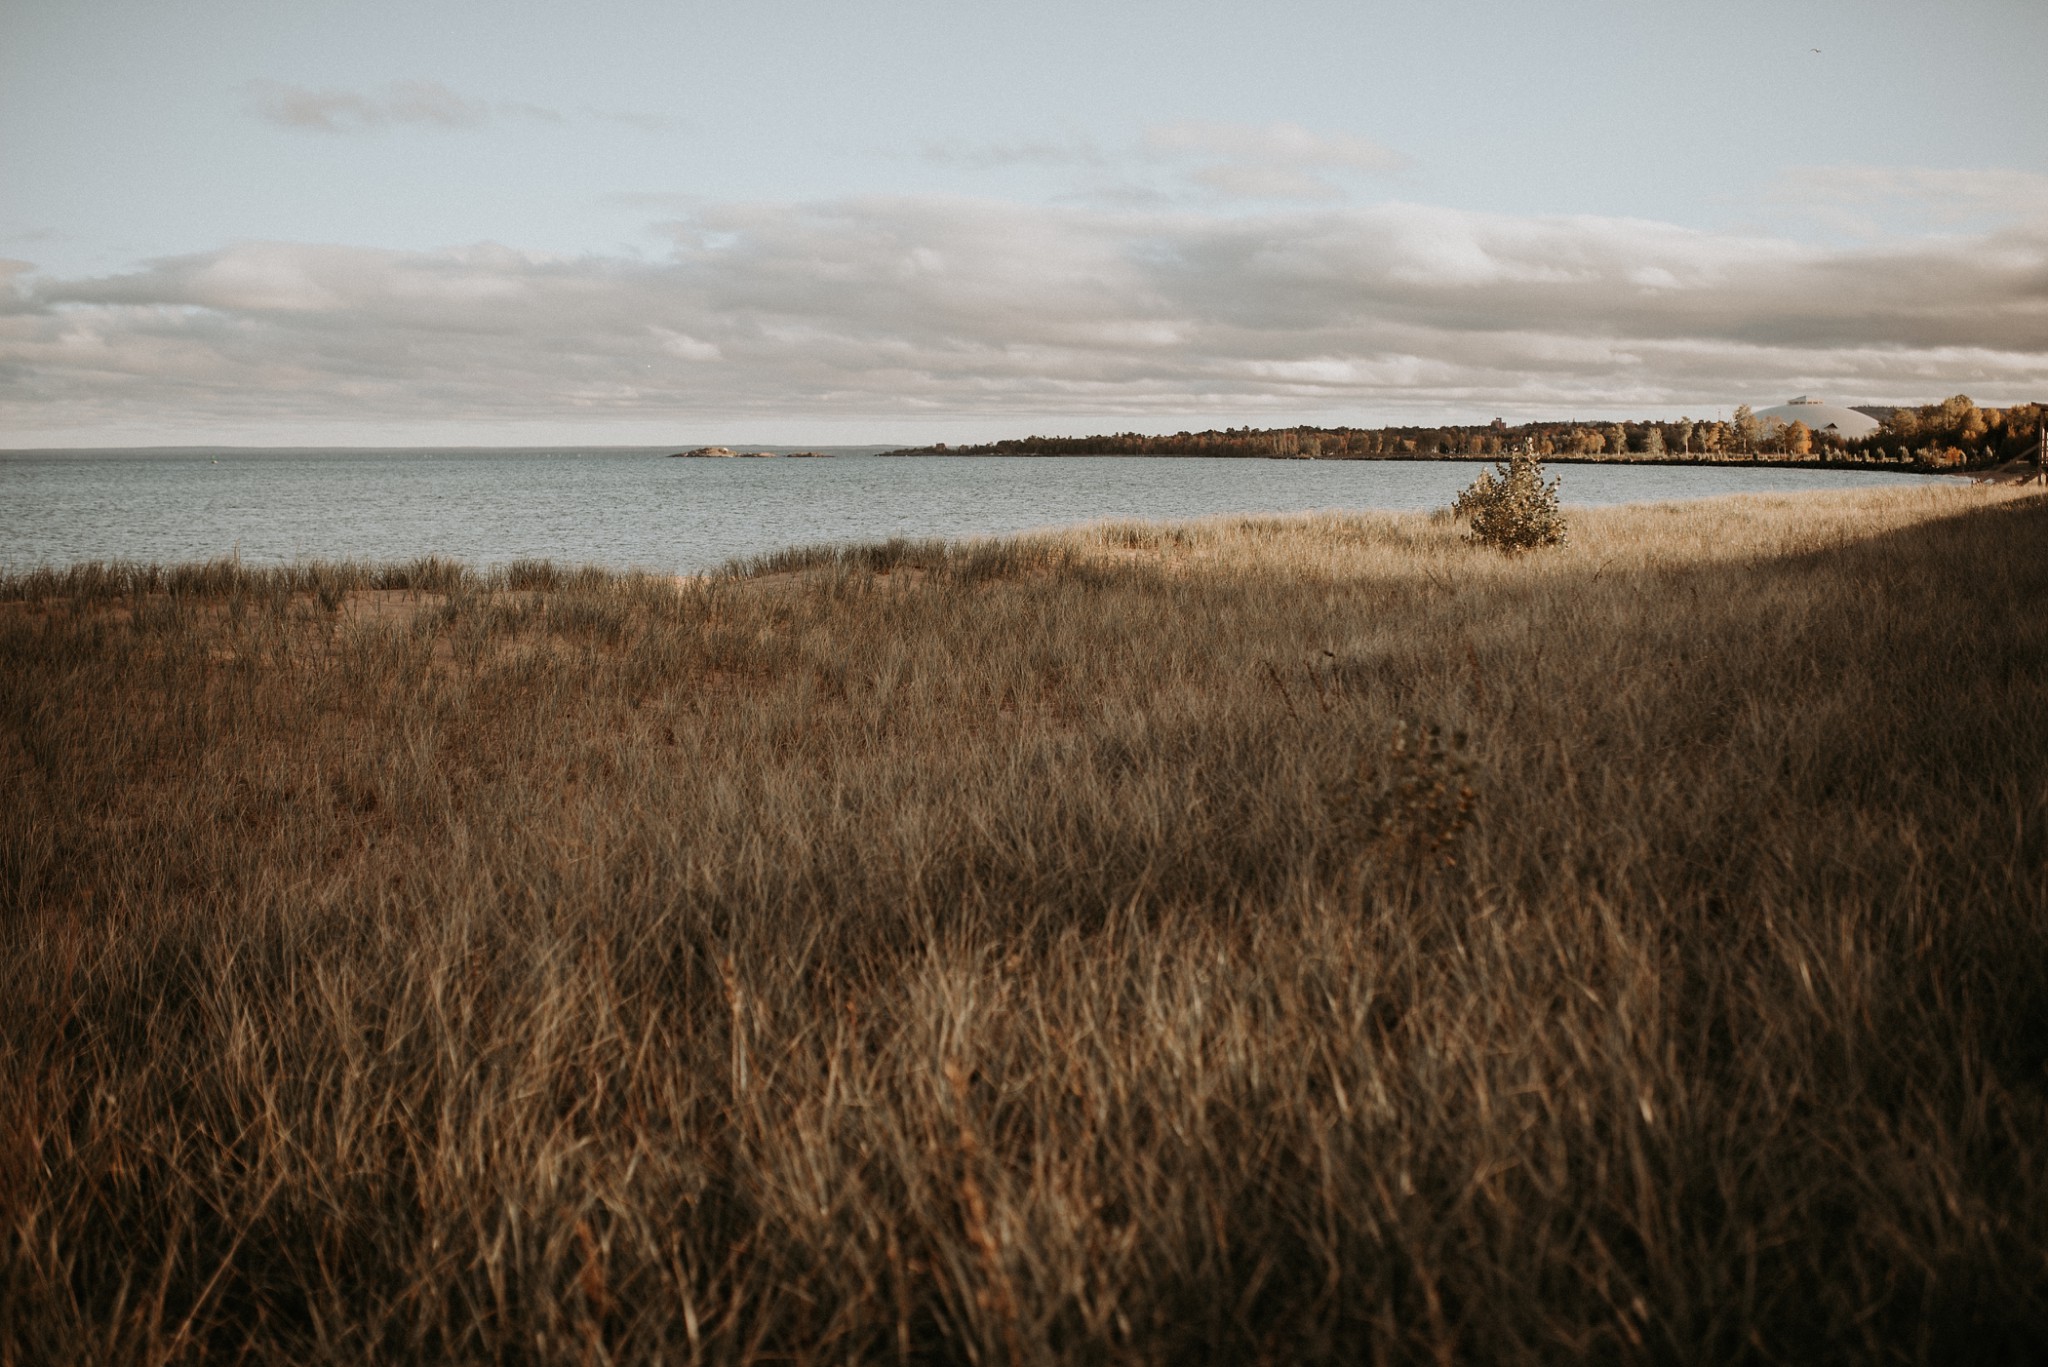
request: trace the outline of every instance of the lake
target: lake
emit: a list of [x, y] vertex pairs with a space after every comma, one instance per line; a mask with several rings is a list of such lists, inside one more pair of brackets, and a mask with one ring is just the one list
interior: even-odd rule
[[[1216, 514], [1341, 509], [1422, 510], [1445, 506], [1484, 467], [1481, 462], [1336, 462], [1178, 457], [878, 458], [874, 448], [831, 448], [833, 459], [668, 459], [662, 449], [218, 450], [55, 452], [0, 452], [0, 570], [95, 560], [181, 562], [236, 554], [258, 564], [313, 558], [391, 560], [436, 553], [481, 567], [529, 557], [681, 574], [797, 544], [1006, 533], [1106, 518], [1186, 519]], [[1915, 483], [1941, 477], [1877, 472], [1749, 467], [1560, 465], [1564, 500], [1580, 505]]]

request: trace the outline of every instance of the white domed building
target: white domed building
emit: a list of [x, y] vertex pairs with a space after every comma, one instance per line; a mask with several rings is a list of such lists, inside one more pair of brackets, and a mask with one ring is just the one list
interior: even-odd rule
[[1819, 433], [1832, 429], [1843, 439], [1855, 439], [1876, 433], [1880, 424], [1876, 419], [1850, 408], [1829, 404], [1818, 398], [1802, 396], [1791, 399], [1788, 403], [1759, 411], [1755, 415], [1765, 432], [1781, 427], [1788, 427], [1795, 421], [1802, 423], [1812, 432]]

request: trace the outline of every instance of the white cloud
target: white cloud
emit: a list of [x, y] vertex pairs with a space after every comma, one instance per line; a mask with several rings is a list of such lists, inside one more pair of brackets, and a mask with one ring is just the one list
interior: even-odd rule
[[1332, 202], [1346, 197], [1345, 182], [1361, 173], [1384, 174], [1406, 169], [1407, 158], [1369, 139], [1351, 134], [1319, 134], [1292, 123], [1249, 125], [1190, 120], [1147, 126], [1136, 143], [1108, 150], [1086, 137], [986, 141], [940, 141], [929, 143], [920, 151], [922, 160], [943, 168], [980, 172], [1025, 167], [1078, 172], [1082, 178], [1070, 194], [1072, 199], [1104, 208], [1170, 204], [1195, 189], [1197, 199], [1263, 201]]
[[1262, 126], [1188, 120], [1148, 127], [1145, 134], [1146, 147], [1158, 152], [1200, 154], [1229, 162], [1279, 166], [1339, 168], [1371, 172], [1391, 172], [1406, 168], [1409, 160], [1393, 150], [1364, 137], [1345, 134], [1328, 135], [1315, 133], [1297, 124], [1279, 122]]
[[1091, 140], [1077, 137], [1062, 139], [1028, 139], [985, 142], [937, 141], [926, 144], [921, 154], [923, 160], [939, 166], [977, 170], [999, 169], [1020, 166], [1049, 167], [1099, 167], [1107, 160], [1101, 148]]
[[1409, 165], [1406, 157], [1370, 139], [1350, 134], [1319, 134], [1292, 123], [1248, 125], [1189, 120], [1147, 127], [1143, 146], [1152, 156], [1200, 163], [1183, 172], [1187, 182], [1227, 199], [1312, 202], [1342, 200], [1346, 189], [1333, 175], [1400, 172]]
[[121, 275], [66, 280], [17, 270], [0, 284], [0, 425], [16, 431], [106, 430], [154, 421], [164, 433], [239, 420], [303, 423], [309, 440], [354, 421], [513, 423], [595, 412], [617, 418], [874, 422], [934, 413], [1031, 425], [1045, 419], [1122, 423], [1264, 413], [1277, 422], [1325, 416], [1716, 406], [1812, 388], [1844, 402], [1917, 399], [1964, 390], [1987, 402], [2048, 396], [2048, 222], [1845, 248], [1613, 218], [1482, 215], [1411, 205], [1239, 215], [1059, 208], [960, 199], [897, 198], [710, 207], [670, 227], [675, 249], [664, 259], [546, 255], [490, 245], [434, 253], [258, 242], [153, 262]]
[[650, 325], [649, 331], [660, 340], [663, 351], [670, 355], [692, 361], [715, 361], [723, 358], [719, 347], [687, 334], [657, 325]]
[[1797, 211], [1833, 227], [1868, 236], [1880, 235], [1888, 222], [1925, 226], [1987, 225], [2048, 217], [2048, 174], [2008, 169], [1964, 169], [1853, 165], [1792, 167], [1776, 175], [1763, 194], [1767, 202]]
[[1343, 189], [1325, 179], [1291, 167], [1234, 163], [1222, 163], [1199, 167], [1187, 174], [1193, 183], [1230, 198], [1305, 201], [1329, 201], [1343, 198]]

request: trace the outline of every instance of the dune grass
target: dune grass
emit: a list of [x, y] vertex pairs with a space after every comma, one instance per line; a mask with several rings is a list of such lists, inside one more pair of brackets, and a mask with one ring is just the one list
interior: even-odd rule
[[1110, 525], [1002, 542], [793, 552], [684, 584], [548, 566], [85, 567], [0, 580], [0, 1360], [0, 1364], [491, 1362], [2023, 1361], [2048, 1338], [2048, 501], [2011, 493], [1917, 489], [1575, 512], [1568, 549], [1512, 558], [1470, 547], [1440, 518], [1348, 516]]

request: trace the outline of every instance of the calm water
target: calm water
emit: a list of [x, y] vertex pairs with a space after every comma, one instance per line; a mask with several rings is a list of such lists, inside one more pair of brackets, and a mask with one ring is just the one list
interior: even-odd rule
[[[527, 557], [684, 573], [795, 544], [1001, 533], [1107, 518], [1182, 519], [1222, 513], [1332, 509], [1422, 510], [1445, 506], [1482, 466], [1476, 462], [1323, 462], [1188, 458], [877, 458], [868, 450], [845, 450], [824, 460], [673, 460], [662, 449], [556, 450], [235, 451], [0, 453], [0, 569], [18, 569], [96, 559], [175, 562], [238, 554], [255, 564], [307, 558], [399, 559], [434, 553], [482, 566]], [[1910, 483], [1932, 477], [1882, 473], [1748, 468], [1558, 466], [1567, 502], [1591, 504]]]

